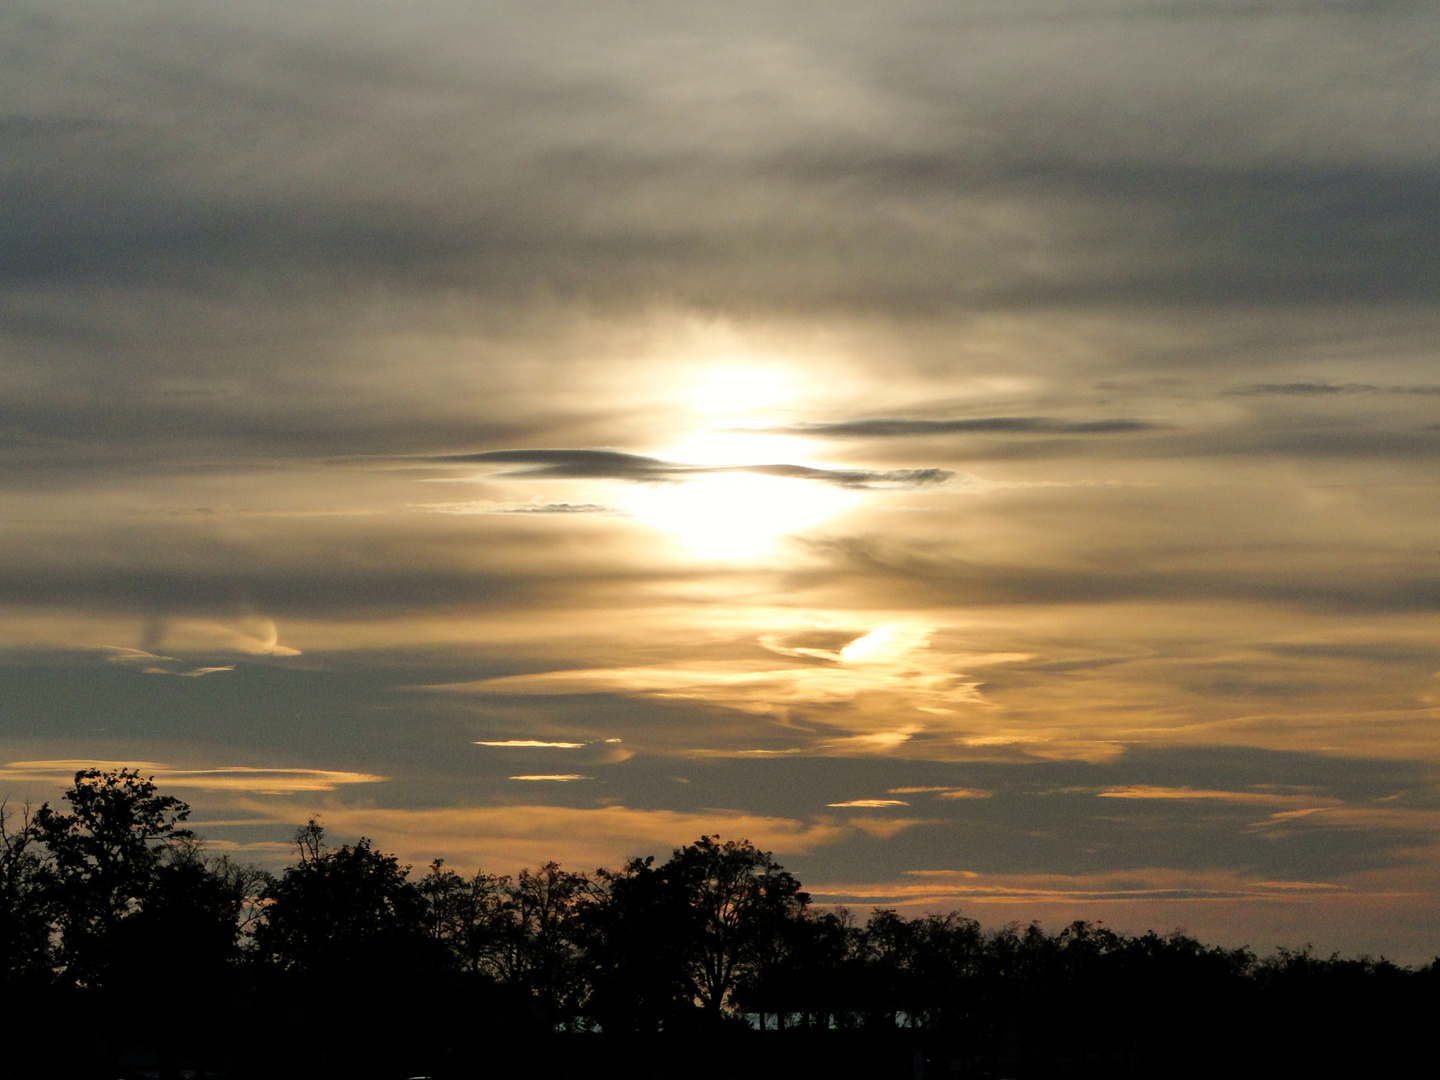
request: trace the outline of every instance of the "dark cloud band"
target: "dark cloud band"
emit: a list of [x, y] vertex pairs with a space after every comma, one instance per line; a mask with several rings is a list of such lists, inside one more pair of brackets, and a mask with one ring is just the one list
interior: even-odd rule
[[845, 488], [923, 487], [940, 484], [954, 476], [953, 472], [938, 468], [902, 469], [894, 470], [830, 469], [783, 463], [744, 465], [694, 465], [607, 449], [506, 449], [463, 454], [429, 456], [420, 460], [440, 464], [516, 465], [521, 467], [501, 475], [564, 479], [608, 479], [644, 483], [676, 482], [708, 475], [741, 473], [810, 481]]

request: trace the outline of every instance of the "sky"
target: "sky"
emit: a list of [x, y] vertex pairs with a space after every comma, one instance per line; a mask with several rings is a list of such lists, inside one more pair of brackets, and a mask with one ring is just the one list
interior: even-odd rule
[[1265, 950], [1283, 944], [1425, 962], [1440, 947], [1440, 10], [1431, 2], [1349, 0], [718, 0], [286, 0], [10, 0], [0, 8], [0, 796], [54, 801], [78, 767], [134, 765], [188, 803], [212, 850], [280, 867], [296, 826], [317, 815], [337, 842], [364, 836], [409, 862], [509, 873], [550, 860], [587, 871], [717, 834], [770, 849], [821, 904], [962, 912], [990, 925], [1083, 918]]

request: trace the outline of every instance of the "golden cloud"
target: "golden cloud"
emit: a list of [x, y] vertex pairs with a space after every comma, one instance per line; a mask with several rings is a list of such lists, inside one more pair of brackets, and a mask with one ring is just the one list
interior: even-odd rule
[[993, 792], [987, 789], [935, 786], [922, 786], [918, 787], [902, 787], [888, 789], [887, 794], [916, 794], [933, 793], [937, 798], [947, 800], [987, 799], [993, 796]]
[[87, 769], [113, 770], [132, 769], [168, 788], [271, 794], [332, 791], [343, 785], [384, 782], [388, 777], [356, 772], [296, 768], [271, 769], [237, 766], [206, 769], [182, 769], [155, 762], [82, 759], [10, 762], [0, 767], [0, 780], [69, 783], [76, 772]]
[[1098, 792], [1098, 797], [1111, 798], [1149, 800], [1209, 800], [1256, 806], [1294, 806], [1323, 807], [1344, 805], [1340, 799], [1303, 794], [1280, 794], [1272, 792], [1195, 789], [1187, 787], [1168, 787], [1144, 785], [1119, 786]]
[[592, 777], [579, 774], [524, 774], [510, 776], [509, 780], [522, 781], [542, 781], [565, 782], [592, 779]]
[[1432, 832], [1440, 831], [1440, 810], [1412, 809], [1393, 807], [1370, 808], [1338, 805], [1316, 806], [1274, 813], [1264, 822], [1259, 823], [1251, 828], [1262, 829], [1302, 825], [1364, 830], [1382, 830]]
[[907, 871], [903, 881], [865, 884], [820, 884], [808, 889], [819, 902], [859, 903], [931, 909], [973, 903], [1028, 905], [1121, 902], [1184, 902], [1230, 900], [1252, 901], [1262, 899], [1276, 901], [1311, 899], [1350, 892], [1348, 885], [1332, 882], [1251, 880], [1231, 871], [1191, 872], [1162, 868], [1147, 868], [1089, 875], [997, 875], [965, 870]]
[[[366, 807], [325, 806], [318, 814], [326, 828], [339, 836], [370, 836], [379, 847], [419, 866], [441, 856], [451, 862], [507, 872], [523, 866], [535, 866], [554, 860], [574, 869], [617, 864], [637, 855], [662, 855], [703, 835], [718, 834], [727, 839], [748, 839], [758, 847], [780, 855], [803, 854], [852, 834], [849, 825], [827, 820], [809, 822], [730, 811], [692, 812], [635, 809], [619, 806], [580, 808], [540, 805], [408, 810]], [[317, 810], [293, 805], [283, 809], [269, 802], [248, 802], [245, 808], [278, 824], [304, 820]]]
[[[952, 723], [958, 706], [988, 706], [973, 681], [953, 670], [961, 658], [930, 649], [928, 627], [895, 624], [884, 625], [819, 658], [828, 661], [800, 667], [758, 665], [752, 658], [627, 667], [570, 669], [421, 687], [433, 691], [504, 696], [557, 696], [606, 693], [665, 699], [695, 700], [752, 713], [777, 714], [808, 706], [833, 707], [872, 701], [888, 716], [901, 707], [924, 715], [927, 726]], [[864, 738], [880, 740], [868, 749], [887, 749], [922, 728], [913, 722], [897, 733], [865, 734]], [[973, 664], [1004, 663], [1026, 658], [1024, 654], [965, 654]], [[831, 721], [871, 730], [876, 723], [862, 706], [861, 716], [846, 720], [831, 717]], [[818, 655], [817, 650], [787, 650], [786, 655]]]

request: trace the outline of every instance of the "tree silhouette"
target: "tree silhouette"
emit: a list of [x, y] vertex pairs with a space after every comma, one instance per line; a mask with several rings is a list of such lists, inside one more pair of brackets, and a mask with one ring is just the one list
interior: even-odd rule
[[652, 857], [632, 859], [621, 871], [600, 871], [598, 876], [603, 891], [581, 910], [579, 923], [586, 957], [590, 992], [585, 1009], [606, 1031], [631, 1035], [653, 1035], [673, 1023], [682, 1011], [693, 1010], [689, 959], [684, 942], [692, 920], [691, 910]]
[[504, 954], [509, 942], [511, 929], [510, 878], [478, 872], [467, 878], [445, 867], [443, 859], [436, 859], [417, 887], [425, 905], [425, 926], [430, 938], [447, 949], [460, 970], [468, 974], [497, 978], [502, 974]]
[[583, 994], [579, 915], [585, 902], [593, 896], [592, 884], [586, 875], [564, 871], [557, 863], [549, 862], [536, 871], [522, 870], [516, 879], [504, 887], [503, 932], [496, 955], [502, 981], [527, 992], [547, 1023], [557, 1023], [578, 1013]]
[[[179, 825], [189, 816], [189, 807], [175, 796], [159, 795], [152, 778], [142, 779], [137, 770], [85, 770], [75, 773], [73, 786], [64, 793], [72, 812], [63, 814], [44, 803], [34, 818], [36, 836], [44, 844], [54, 878], [53, 909], [60, 935], [59, 964], [67, 981], [76, 986], [101, 986], [115, 972], [119, 927], [140, 913], [152, 898], [167, 851], [194, 836]], [[133, 977], [133, 971], [120, 971], [120, 979]]]
[[679, 909], [676, 921], [687, 964], [688, 991], [695, 1002], [714, 1019], [726, 1008], [739, 980], [757, 969], [785, 921], [799, 916], [809, 904], [809, 895], [801, 891], [798, 880], [747, 840], [720, 842], [719, 836], [703, 836], [695, 843], [677, 850], [660, 870]]
[[[569, 1075], [608, 1055], [671, 1076], [920, 1075], [1141, 1076], [1371, 1075], [1398, 1071], [1420, 1049], [1440, 1001], [1440, 960], [1416, 971], [1385, 961], [1282, 949], [1260, 962], [1249, 950], [1209, 947], [1179, 932], [1133, 936], [1080, 920], [1052, 933], [1033, 923], [988, 931], [957, 913], [909, 917], [881, 908], [862, 927], [844, 911], [813, 911], [798, 881], [755, 845], [705, 835], [661, 863], [646, 857], [588, 877], [549, 863], [511, 879], [480, 872], [464, 877], [437, 860], [421, 879], [365, 839], [333, 849], [315, 820], [296, 833], [296, 860], [277, 877], [209, 857], [183, 824], [189, 808], [131, 770], [77, 772], [64, 808], [0, 812], [0, 978], [7, 1029], [28, 1032], [0, 1054], [0, 1078], [71, 1075], [82, 1080], [156, 1068], [163, 1077], [217, 1065], [240, 1080], [257, 1075], [383, 1077], [474, 1072], [477, 1046], [491, 1070], [543, 1067], [547, 1075]], [[726, 1020], [741, 1011], [765, 1015], [764, 1032]], [[169, 1014], [158, 1005], [183, 993], [186, 1009]], [[242, 1011], [246, 1001], [265, 1003], [257, 1024]]]
[[425, 900], [395, 856], [378, 853], [367, 838], [329, 851], [325, 847], [323, 829], [313, 819], [295, 835], [300, 860], [271, 882], [264, 892], [265, 918], [255, 931], [256, 951], [268, 962], [281, 968], [313, 973], [327, 973], [369, 964], [413, 945], [424, 936]]
[[50, 896], [53, 879], [38, 850], [38, 833], [28, 805], [17, 812], [10, 811], [6, 802], [0, 802], [0, 986], [14, 986], [46, 979], [50, 972]]
[[[427, 934], [425, 899], [396, 857], [375, 850], [368, 838], [333, 849], [326, 846], [323, 828], [313, 820], [296, 832], [297, 861], [268, 883], [263, 895], [263, 918], [253, 933], [259, 991], [276, 1023], [266, 1032], [257, 1052], [262, 1061], [283, 1061], [298, 1074], [369, 1075], [400, 1069], [396, 1056], [407, 1044], [420, 1041], [430, 1015], [434, 977], [445, 969], [443, 947]], [[388, 1039], [365, 1038], [356, 1018], [383, 1016]]]
[[[179, 798], [158, 794], [152, 778], [142, 778], [137, 770], [79, 770], [65, 796], [69, 812], [44, 805], [36, 812], [28, 830], [31, 843], [18, 853], [23, 873], [36, 884], [26, 932], [32, 936], [42, 924], [49, 938], [48, 965], [57, 989], [84, 1023], [93, 1065], [113, 1069], [124, 1052], [158, 1052], [165, 1072], [171, 1071], [176, 1053], [188, 1046], [193, 1054], [219, 1040], [217, 1024], [230, 1006], [239, 954], [240, 913], [252, 876], [223, 860], [208, 861], [192, 833], [181, 826], [190, 810]], [[155, 1022], [153, 1001], [181, 987], [187, 987], [196, 1018], [182, 1027]], [[6, 844], [15, 863], [17, 833]]]
[[790, 922], [791, 946], [782, 963], [768, 965], [753, 987], [742, 983], [737, 994], [746, 1010], [778, 1014], [801, 1013], [806, 1026], [821, 1029], [850, 1027], [853, 1015], [863, 1010], [865, 992], [872, 978], [866, 967], [865, 928], [856, 925], [848, 909], [820, 912], [807, 911], [803, 918]]

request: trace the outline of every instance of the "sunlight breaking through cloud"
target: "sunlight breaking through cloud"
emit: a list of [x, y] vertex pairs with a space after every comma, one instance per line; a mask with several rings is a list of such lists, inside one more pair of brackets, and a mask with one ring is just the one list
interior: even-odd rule
[[[6, 64], [0, 84], [0, 508], [0, 761], [14, 797], [51, 798], [83, 764], [138, 762], [216, 821], [242, 820], [236, 801], [283, 805], [225, 843], [271, 845], [312, 814], [422, 853], [600, 861], [721, 829], [771, 838], [805, 876], [904, 901], [962, 853], [1001, 921], [1043, 910], [1212, 926], [1230, 943], [1289, 938], [1419, 960], [1435, 954], [1440, 873], [1440, 573], [1437, 569], [1440, 294], [1440, 9], [1423, 3], [942, 3], [758, 4], [523, 4], [167, 4], [12, 0], [0, 9]], [[584, 813], [539, 805], [569, 801], [649, 809]], [[862, 795], [914, 805], [841, 808]]]

